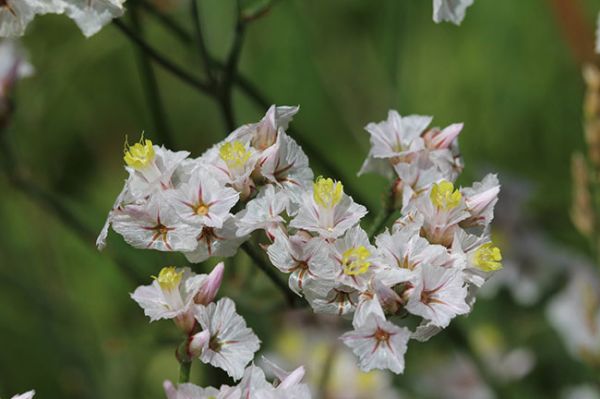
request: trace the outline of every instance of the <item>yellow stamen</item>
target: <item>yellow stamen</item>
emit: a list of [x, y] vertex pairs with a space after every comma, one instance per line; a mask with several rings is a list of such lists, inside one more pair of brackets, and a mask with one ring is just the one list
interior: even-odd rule
[[354, 247], [347, 250], [342, 254], [342, 264], [344, 268], [344, 274], [352, 276], [357, 275], [363, 274], [367, 272], [371, 264], [372, 263], [366, 260], [371, 256], [370, 251], [366, 247], [362, 246], [357, 246], [359, 247]]
[[195, 214], [199, 216], [205, 216], [208, 214], [209, 210], [209, 206], [206, 205], [202, 203], [199, 203], [194, 209]]
[[491, 243], [487, 243], [480, 246], [475, 252], [473, 261], [476, 267], [484, 271], [489, 272], [498, 270], [502, 268], [501, 262], [502, 258], [501, 252], [499, 248]]
[[341, 201], [343, 193], [343, 186], [341, 182], [335, 181], [335, 182], [330, 178], [318, 177], [313, 184], [313, 194], [315, 202], [319, 205], [325, 208], [332, 208]]
[[126, 138], [124, 153], [124, 160], [127, 165], [135, 169], [142, 169], [146, 167], [154, 160], [155, 154], [152, 141], [144, 139], [143, 134], [140, 141], [132, 146], [129, 146]]
[[174, 289], [178, 288], [184, 272], [178, 272], [174, 266], [171, 266], [162, 268], [160, 272], [158, 277], [152, 276], [153, 279], [157, 280], [161, 288], [166, 291], [170, 291]]
[[430, 198], [434, 206], [442, 210], [448, 211], [456, 207], [460, 204], [462, 197], [461, 193], [457, 188], [455, 191], [453, 183], [445, 180], [440, 182], [433, 185], [430, 195]]
[[248, 160], [250, 158], [251, 154], [241, 142], [237, 141], [224, 143], [220, 148], [219, 153], [222, 160], [226, 163], [229, 168], [238, 168], [243, 167]]

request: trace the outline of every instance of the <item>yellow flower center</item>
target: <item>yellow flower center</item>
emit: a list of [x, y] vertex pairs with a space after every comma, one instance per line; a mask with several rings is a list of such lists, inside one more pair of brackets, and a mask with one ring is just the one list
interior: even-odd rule
[[220, 148], [219, 153], [222, 160], [226, 163], [229, 168], [238, 168], [243, 167], [248, 160], [250, 158], [251, 154], [241, 142], [237, 141], [224, 143]]
[[352, 276], [363, 274], [367, 272], [371, 264], [372, 263], [367, 261], [371, 254], [369, 250], [363, 246], [357, 246], [359, 247], [354, 247], [347, 250], [342, 254], [342, 264], [344, 268], [344, 274]]
[[502, 258], [501, 252], [499, 248], [491, 243], [487, 243], [482, 245], [475, 251], [474, 258], [474, 264], [480, 269], [487, 272], [494, 271], [498, 270], [502, 268], [501, 262]]
[[444, 180], [440, 182], [433, 185], [430, 195], [430, 198], [434, 206], [442, 210], [448, 211], [458, 206], [462, 198], [461, 192], [457, 189], [455, 191], [453, 183]]
[[142, 136], [139, 142], [130, 147], [126, 141], [124, 152], [124, 160], [127, 165], [135, 169], [142, 169], [146, 167], [154, 160], [155, 154], [152, 141], [150, 140], [145, 140]]
[[196, 215], [201, 216], [205, 216], [208, 214], [209, 210], [209, 206], [202, 203], [200, 203], [194, 207], [194, 211]]
[[161, 288], [166, 291], [170, 291], [177, 288], [181, 281], [183, 275], [183, 271], [178, 272], [174, 266], [170, 266], [162, 268], [160, 272], [158, 277], [152, 276], [155, 280], [157, 280]]
[[318, 177], [313, 184], [313, 194], [315, 202], [320, 206], [327, 208], [332, 208], [341, 201], [343, 193], [343, 186], [341, 182], [334, 181], [330, 178]]

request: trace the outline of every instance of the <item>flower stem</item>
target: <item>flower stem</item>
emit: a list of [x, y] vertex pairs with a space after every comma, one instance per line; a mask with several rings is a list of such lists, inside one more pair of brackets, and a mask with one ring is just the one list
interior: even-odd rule
[[190, 361], [181, 361], [180, 364], [179, 379], [179, 383], [188, 383], [190, 379], [190, 374], [192, 362]]
[[394, 213], [393, 198], [393, 184], [384, 194], [382, 202], [382, 208], [378, 214], [370, 227], [368, 234], [369, 234], [369, 239], [371, 239], [383, 228], [390, 217]]

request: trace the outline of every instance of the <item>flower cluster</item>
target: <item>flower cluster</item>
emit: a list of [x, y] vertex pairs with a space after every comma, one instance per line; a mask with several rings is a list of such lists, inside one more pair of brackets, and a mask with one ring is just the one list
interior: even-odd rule
[[121, 16], [124, 12], [124, 0], [1, 0], [0, 5], [0, 37], [14, 37], [23, 35], [28, 25], [37, 15], [52, 14], [64, 14], [73, 19], [86, 37], [93, 35], [114, 18]]
[[165, 391], [169, 399], [206, 399], [214, 397], [223, 399], [250, 398], [295, 398], [299, 399], [310, 398], [310, 393], [307, 387], [300, 383], [304, 375], [303, 366], [288, 373], [269, 363], [280, 383], [276, 387], [266, 382], [263, 372], [253, 365], [246, 367], [253, 359], [255, 352], [259, 350], [260, 342], [241, 316], [237, 314], [234, 302], [227, 297], [214, 302], [223, 277], [224, 265], [220, 262], [209, 275], [193, 273], [189, 268], [164, 267], [150, 285], [138, 287], [131, 296], [144, 310], [145, 314], [153, 321], [170, 318], [186, 335], [185, 343], [178, 353], [179, 361], [190, 362], [195, 356], [202, 362], [223, 369], [235, 380], [242, 380], [237, 387], [223, 386], [219, 389], [211, 388], [200, 388], [192, 384], [182, 384], [175, 388], [169, 381], [165, 382]]
[[[126, 147], [124, 159], [129, 176], [98, 240], [99, 247], [104, 247], [109, 225], [134, 247], [183, 252], [190, 262], [201, 262], [213, 256], [232, 256], [253, 231], [264, 231], [268, 243], [263, 245], [272, 264], [282, 272], [289, 274], [289, 288], [307, 300], [315, 312], [353, 318], [354, 330], [343, 335], [342, 339], [359, 357], [362, 370], [388, 369], [400, 374], [404, 368], [404, 355], [409, 339], [425, 340], [447, 326], [455, 316], [468, 313], [474, 301], [474, 293], [501, 264], [500, 250], [490, 242], [489, 226], [499, 191], [497, 176], [491, 174], [471, 187], [455, 189], [454, 182], [463, 168], [456, 142], [463, 124], [453, 124], [443, 129], [429, 128], [432, 118], [425, 116], [402, 116], [391, 110], [387, 121], [367, 125], [372, 147], [360, 173], [375, 171], [394, 179], [389, 201], [402, 213], [391, 228], [372, 239], [358, 224], [368, 211], [345, 193], [342, 182], [320, 176], [314, 180], [306, 154], [284, 131], [298, 108], [272, 106], [260, 122], [243, 126], [198, 158], [191, 159], [188, 152], [172, 152], [143, 139], [135, 145]], [[421, 324], [412, 332], [403, 321], [407, 315], [414, 315]], [[238, 367], [232, 375], [240, 378], [243, 369]], [[185, 325], [190, 316], [181, 316], [180, 324]]]

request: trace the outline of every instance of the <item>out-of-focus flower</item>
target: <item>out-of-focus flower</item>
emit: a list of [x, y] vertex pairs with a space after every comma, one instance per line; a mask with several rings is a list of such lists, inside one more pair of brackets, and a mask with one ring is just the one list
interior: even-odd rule
[[244, 368], [253, 358], [255, 353], [259, 348], [260, 341], [250, 328], [246, 327], [246, 321], [236, 313], [234, 302], [227, 298], [222, 298], [216, 303], [212, 303], [206, 306], [199, 305], [194, 308], [195, 316], [203, 330], [209, 331], [210, 337], [200, 356], [201, 361], [223, 369], [235, 380], [239, 380], [244, 375]]
[[31, 399], [34, 397], [35, 393], [35, 391], [33, 390], [25, 393], [13, 396], [11, 399]]
[[18, 41], [10, 39], [2, 39], [0, 42], [0, 101], [7, 97], [12, 87], [13, 87], [17, 80], [31, 76], [34, 72], [34, 68], [27, 60], [27, 54]]
[[473, 4], [474, 0], [433, 0], [433, 20], [437, 23], [444, 22], [442, 21], [450, 22], [456, 25], [460, 25], [465, 16], [466, 9]]
[[559, 332], [571, 354], [578, 359], [594, 364], [600, 364], [600, 283], [593, 273], [584, 271], [579, 271], [572, 276], [565, 290], [555, 297], [551, 302], [547, 310], [548, 317], [555, 329]]
[[451, 357], [442, 360], [439, 364], [429, 365], [426, 372], [420, 374], [417, 385], [420, 391], [429, 396], [434, 397], [442, 397], [448, 399], [495, 399], [494, 392], [486, 384], [481, 377], [477, 368], [467, 356], [460, 354], [456, 354]]
[[582, 384], [582, 385], [570, 387], [564, 390], [561, 394], [561, 399], [600, 399], [600, 391], [592, 385], [586, 384]]

